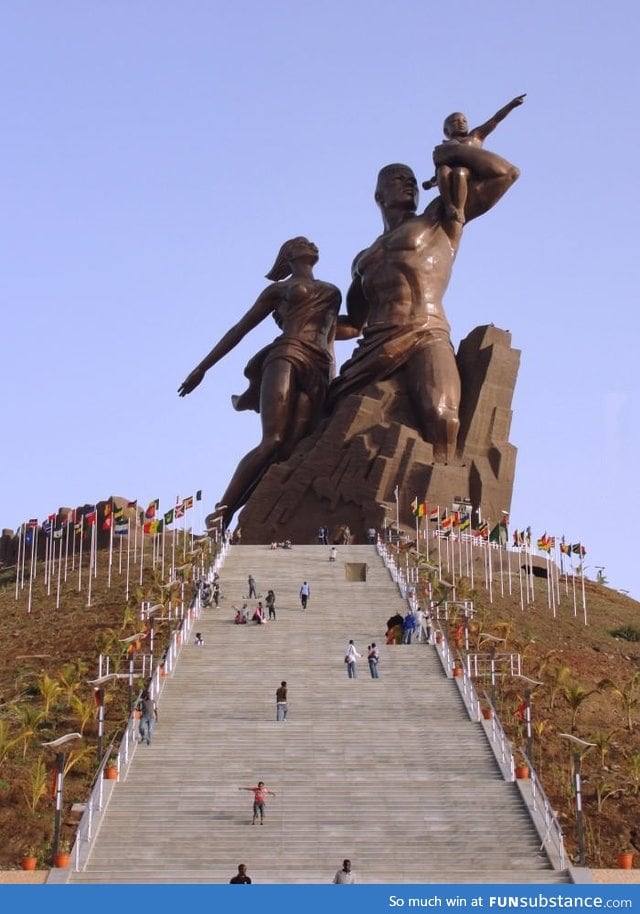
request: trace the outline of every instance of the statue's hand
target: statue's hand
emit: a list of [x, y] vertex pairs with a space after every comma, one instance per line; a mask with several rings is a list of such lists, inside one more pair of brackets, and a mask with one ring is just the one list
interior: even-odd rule
[[512, 106], [515, 107], [522, 105], [526, 96], [526, 93], [523, 94], [518, 96], [513, 99], [511, 103]]
[[179, 396], [183, 397], [195, 389], [200, 384], [203, 379], [205, 374], [204, 370], [200, 368], [195, 368], [183, 382], [178, 390]]

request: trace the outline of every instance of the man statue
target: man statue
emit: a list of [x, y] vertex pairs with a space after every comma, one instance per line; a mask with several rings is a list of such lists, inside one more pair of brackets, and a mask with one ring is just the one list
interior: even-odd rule
[[417, 214], [418, 188], [414, 172], [404, 164], [387, 165], [380, 171], [374, 197], [382, 212], [384, 231], [369, 247], [356, 256], [352, 271], [353, 281], [347, 296], [347, 312], [354, 329], [363, 333], [358, 345], [333, 383], [330, 400], [332, 405], [345, 395], [394, 374], [412, 404], [422, 438], [433, 445], [434, 462], [447, 463], [456, 456], [461, 384], [442, 300], [447, 287], [465, 223], [487, 212], [505, 193], [519, 176], [519, 170], [498, 155], [469, 144], [442, 144], [433, 151], [436, 168], [466, 169], [468, 187], [464, 210], [464, 221], [453, 218], [437, 196], [421, 214]]

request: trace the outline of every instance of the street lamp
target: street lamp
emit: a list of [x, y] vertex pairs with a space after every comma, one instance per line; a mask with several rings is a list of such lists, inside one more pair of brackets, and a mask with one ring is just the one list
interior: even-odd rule
[[515, 678], [523, 680], [527, 685], [524, 692], [525, 706], [525, 717], [527, 748], [527, 755], [530, 761], [533, 762], [533, 747], [532, 738], [531, 715], [531, 703], [532, 691], [528, 686], [541, 686], [545, 683], [529, 678], [521, 674], [515, 674]]
[[582, 808], [581, 785], [581, 758], [589, 749], [595, 747], [595, 744], [581, 739], [571, 734], [559, 733], [559, 737], [568, 740], [573, 743], [576, 747], [573, 752], [574, 787], [576, 800], [576, 818], [578, 849], [578, 854], [575, 862], [579, 866], [585, 866], [586, 862], [586, 851]]
[[[62, 818], [64, 773], [65, 769], [66, 753], [63, 751], [57, 751], [55, 765], [55, 798], [54, 831], [52, 845], [52, 855], [54, 856], [58, 853], [59, 847]], [[41, 744], [45, 748], [59, 749], [67, 743], [78, 739], [83, 740], [82, 734], [75, 732]]]

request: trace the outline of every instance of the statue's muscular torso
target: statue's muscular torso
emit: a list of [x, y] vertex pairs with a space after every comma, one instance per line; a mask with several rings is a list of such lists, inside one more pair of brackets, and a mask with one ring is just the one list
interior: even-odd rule
[[367, 325], [372, 328], [378, 323], [401, 325], [423, 320], [434, 328], [449, 330], [442, 304], [442, 298], [447, 287], [456, 253], [456, 248], [435, 215], [434, 208], [430, 207], [424, 214], [410, 217], [400, 225], [378, 237], [374, 243], [356, 258], [354, 272], [361, 280], [362, 291], [368, 306]]

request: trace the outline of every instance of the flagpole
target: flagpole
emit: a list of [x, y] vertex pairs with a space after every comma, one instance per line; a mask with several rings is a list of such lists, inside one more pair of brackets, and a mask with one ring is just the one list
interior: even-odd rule
[[78, 588], [78, 592], [81, 592], [82, 584], [82, 555], [83, 551], [84, 529], [84, 514], [81, 515], [80, 534], [79, 559], [79, 571]]
[[110, 510], [109, 516], [110, 522], [109, 533], [110, 531], [109, 543], [108, 576], [108, 589], [111, 589], [111, 582], [113, 558], [113, 546], [114, 524], [113, 503], [111, 499], [109, 500]]
[[[21, 572], [21, 580], [20, 589], [24, 589], [24, 580], [26, 560], [26, 545], [27, 547], [26, 538], [26, 528], [24, 532], [23, 543], [22, 565]], [[33, 539], [34, 532], [31, 527], [31, 539]]]
[[95, 509], [96, 513], [93, 524], [92, 522], [91, 526], [90, 553], [89, 563], [88, 580], [88, 592], [87, 607], [91, 607], [92, 589], [92, 566], [94, 551], [95, 529], [97, 525], [97, 505]]
[[34, 574], [34, 562], [35, 546], [37, 539], [38, 528], [36, 526], [33, 530], [31, 549], [31, 557], [29, 581], [28, 606], [28, 613], [31, 614], [32, 600], [32, 589]]
[[67, 512], [66, 518], [65, 541], [65, 554], [64, 577], [65, 584], [67, 580], [68, 558], [68, 546], [69, 534], [70, 516]]
[[26, 539], [26, 529], [23, 523], [18, 531], [18, 550], [16, 562], [16, 580], [15, 599], [17, 602], [19, 591], [20, 575], [21, 548], [23, 532]]
[[399, 488], [397, 483], [394, 490], [394, 494], [396, 503], [396, 524], [397, 544], [399, 549], [400, 543], [400, 534], [399, 511]]
[[126, 570], [126, 577], [125, 598], [128, 599], [129, 595], [130, 569], [130, 535], [131, 521], [130, 516], [127, 520], [127, 547]]
[[58, 567], [57, 582], [56, 605], [56, 609], [59, 609], [60, 603], [60, 591], [61, 579], [62, 557], [62, 536], [59, 539], [59, 550]]

